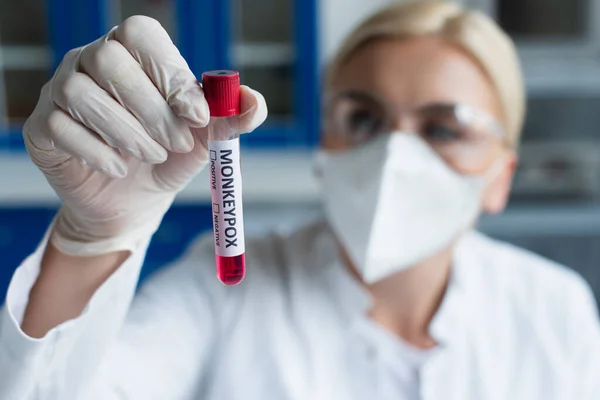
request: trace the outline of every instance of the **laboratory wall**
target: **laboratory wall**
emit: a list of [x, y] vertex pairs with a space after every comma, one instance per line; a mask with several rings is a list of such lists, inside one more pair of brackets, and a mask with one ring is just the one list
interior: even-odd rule
[[[317, 145], [320, 126], [319, 82], [325, 65], [345, 35], [369, 13], [395, 0], [43, 0], [0, 2], [0, 249], [3, 259], [0, 274], [0, 293], [2, 297], [14, 269], [36, 246], [58, 207], [58, 199], [25, 153], [20, 134], [23, 122], [33, 109], [42, 84], [48, 80], [66, 49], [90, 40], [128, 16], [140, 13], [154, 17], [163, 24], [196, 73], [208, 68], [238, 68], [244, 83], [263, 92], [270, 107], [270, 117], [260, 130], [243, 139], [244, 187], [247, 227], [252, 234], [263, 234], [274, 230], [285, 232], [320, 216], [319, 189], [313, 174], [313, 153]], [[528, 112], [513, 193], [508, 209], [503, 215], [483, 218], [480, 229], [492, 236], [526, 247], [580, 272], [600, 297], [600, 57], [600, 2], [593, 0], [553, 0], [550, 8], [545, 0], [461, 0], [464, 4], [487, 13], [501, 23], [516, 41], [525, 72], [528, 94]], [[204, 172], [181, 193], [153, 241], [143, 278], [177, 257], [194, 236], [210, 229], [208, 177]]]

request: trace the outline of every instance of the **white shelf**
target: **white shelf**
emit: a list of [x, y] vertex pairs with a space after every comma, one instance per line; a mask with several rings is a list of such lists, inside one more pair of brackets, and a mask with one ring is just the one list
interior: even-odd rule
[[30, 46], [8, 45], [2, 45], [0, 48], [0, 68], [5, 70], [10, 69], [28, 70], [47, 69], [52, 68], [52, 54], [50, 48], [46, 46]]
[[[312, 172], [312, 154], [308, 152], [281, 151], [277, 152], [242, 150], [242, 166], [244, 202], [253, 203], [281, 203], [285, 204], [300, 203], [316, 203], [318, 199], [318, 187]], [[25, 154], [0, 153], [0, 206], [31, 206], [47, 205], [52, 206], [58, 204], [58, 199], [42, 174]], [[210, 201], [209, 178], [205, 169], [177, 196], [176, 203], [198, 203]]]
[[285, 66], [290, 65], [294, 62], [295, 56], [292, 45], [285, 43], [252, 43], [248, 42], [246, 43], [237, 44], [232, 47], [232, 52], [231, 57], [235, 65], [242, 67], [264, 67]]
[[497, 216], [484, 216], [480, 222], [479, 229], [487, 233], [510, 237], [516, 236], [521, 237], [570, 236], [600, 236], [600, 205], [586, 205], [564, 204], [549, 206], [510, 206], [506, 212]]

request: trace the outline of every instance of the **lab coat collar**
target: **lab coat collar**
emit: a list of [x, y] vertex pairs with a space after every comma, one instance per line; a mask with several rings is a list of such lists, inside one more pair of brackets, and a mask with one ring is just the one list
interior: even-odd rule
[[[463, 335], [470, 320], [474, 299], [470, 302], [468, 297], [469, 275], [468, 271], [473, 262], [473, 249], [471, 245], [473, 233], [467, 233], [457, 242], [453, 256], [453, 264], [447, 289], [441, 304], [430, 325], [430, 334], [442, 348]], [[373, 303], [372, 297], [365, 287], [353, 276], [343, 264], [339, 257], [333, 234], [329, 232], [332, 237], [332, 246], [336, 253], [331, 263], [330, 273], [331, 285], [345, 319], [352, 325], [365, 318]]]
[[470, 283], [471, 277], [468, 271], [474, 262], [473, 258], [475, 254], [471, 245], [474, 233], [468, 232], [460, 238], [455, 246], [452, 261], [450, 277], [446, 292], [439, 308], [431, 321], [429, 330], [432, 337], [442, 346], [450, 343], [455, 340], [464, 333], [470, 323], [476, 298], [469, 298]]

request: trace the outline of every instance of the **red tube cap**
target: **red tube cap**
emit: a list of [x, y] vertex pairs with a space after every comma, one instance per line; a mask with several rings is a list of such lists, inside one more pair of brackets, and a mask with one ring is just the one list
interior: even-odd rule
[[206, 72], [202, 74], [202, 83], [205, 97], [209, 107], [211, 117], [227, 117], [240, 114], [240, 79], [238, 71], [228, 70], [217, 70]]

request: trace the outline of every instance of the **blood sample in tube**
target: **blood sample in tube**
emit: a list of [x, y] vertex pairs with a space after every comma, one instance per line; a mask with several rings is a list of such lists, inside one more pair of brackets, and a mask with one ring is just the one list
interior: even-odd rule
[[226, 285], [237, 285], [242, 281], [245, 275], [245, 249], [243, 215], [242, 198], [242, 178], [241, 174], [239, 132], [235, 131], [237, 124], [232, 121], [240, 112], [240, 80], [238, 71], [222, 70], [204, 72], [202, 79], [203, 88], [210, 112], [210, 121], [208, 127], [209, 172], [212, 204], [212, 213], [217, 275], [218, 279]]

